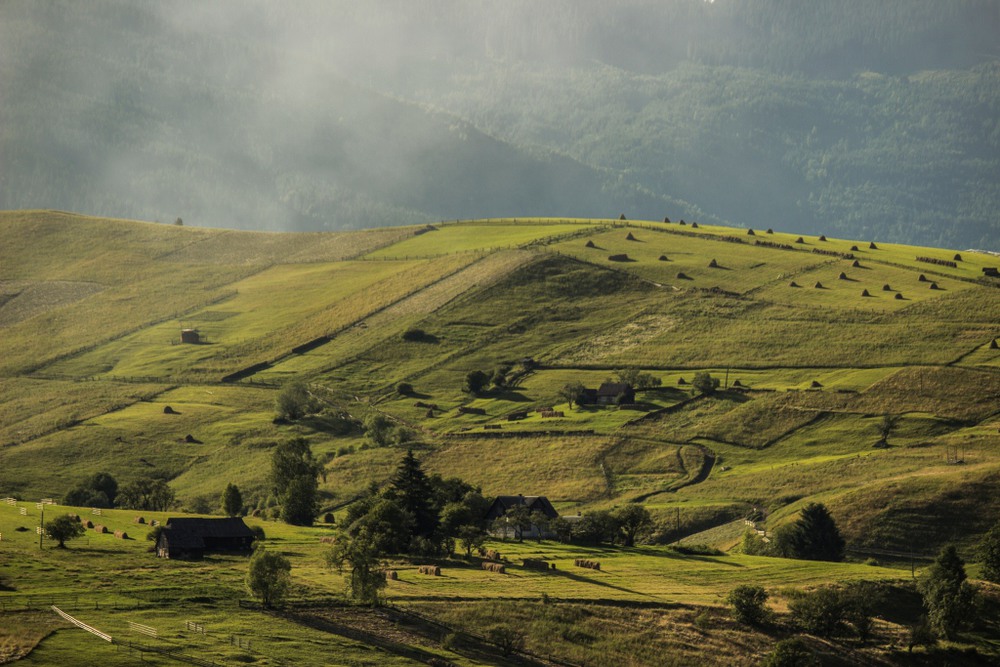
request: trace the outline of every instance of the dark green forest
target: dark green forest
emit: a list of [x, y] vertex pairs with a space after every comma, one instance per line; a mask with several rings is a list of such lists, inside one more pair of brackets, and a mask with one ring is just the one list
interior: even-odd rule
[[684, 218], [888, 241], [1000, 250], [1000, 0], [834, 0], [817, 4], [784, 0], [585, 0], [464, 2], [460, 0], [245, 2], [95, 0], [87, 3], [9, 0], [0, 5], [0, 208], [58, 208], [102, 215], [257, 229], [343, 229], [466, 217], [545, 216]]

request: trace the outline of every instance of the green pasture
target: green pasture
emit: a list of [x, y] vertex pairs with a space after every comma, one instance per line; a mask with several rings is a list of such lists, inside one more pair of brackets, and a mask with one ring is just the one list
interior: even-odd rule
[[514, 223], [510, 221], [485, 222], [475, 221], [462, 224], [437, 225], [428, 231], [367, 254], [367, 259], [402, 259], [408, 257], [435, 257], [452, 253], [479, 252], [515, 248], [529, 243], [551, 239], [567, 234], [572, 234], [596, 225], [593, 221], [567, 222], [546, 222]]

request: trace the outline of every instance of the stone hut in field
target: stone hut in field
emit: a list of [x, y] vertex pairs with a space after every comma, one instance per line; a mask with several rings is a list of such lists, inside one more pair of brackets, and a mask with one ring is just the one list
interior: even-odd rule
[[240, 517], [218, 518], [202, 518], [175, 517], [168, 518], [161, 531], [156, 547], [157, 555], [162, 558], [199, 559], [206, 554], [222, 553], [250, 555], [255, 537], [253, 533]]
[[180, 335], [182, 344], [197, 344], [201, 342], [200, 333], [196, 329], [192, 329], [182, 329]]

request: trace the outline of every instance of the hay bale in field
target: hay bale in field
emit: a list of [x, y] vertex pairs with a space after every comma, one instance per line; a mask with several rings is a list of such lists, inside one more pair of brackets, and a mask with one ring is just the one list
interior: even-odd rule
[[848, 278], [845, 272], [841, 272], [838, 277], [839, 280], [848, 280]]
[[820, 235], [818, 238], [818, 240], [822, 242], [826, 242], [827, 240], [828, 239], [824, 236], [826, 235]]
[[804, 238], [800, 236], [796, 239], [795, 243], [799, 244], [803, 244], [805, 243]]
[[958, 262], [962, 261], [962, 257], [960, 254], [956, 253], [953, 258], [954, 262]]
[[894, 297], [897, 300], [903, 300], [904, 298], [901, 292], [897, 292]]
[[483, 570], [496, 573], [505, 574], [505, 565], [501, 563], [487, 562], [483, 562], [481, 565]]
[[738, 379], [737, 379], [733, 381], [733, 385], [731, 386], [737, 387], [741, 387], [743, 386], [740, 380]]
[[678, 380], [677, 384], [680, 385], [687, 385], [687, 381], [682, 377], [681, 376]]
[[884, 284], [882, 288], [882, 291], [892, 291], [891, 286], [888, 284]]
[[145, 524], [146, 522], [145, 518], [141, 516], [138, 516], [133, 519], [133, 523], [140, 524]]
[[675, 277], [680, 280], [691, 280], [691, 278], [683, 272], [678, 272], [677, 276]]
[[823, 386], [822, 384], [815, 380], [814, 379], [811, 383], [811, 388], [822, 388]]
[[852, 245], [851, 247], [851, 251], [853, 252], [857, 252], [859, 251], [859, 247], [856, 245]]
[[625, 262], [630, 260], [629, 255], [622, 253], [624, 254], [617, 254], [609, 255], [608, 260], [618, 262]]
[[192, 435], [191, 434], [187, 434], [184, 439], [184, 442], [190, 444], [204, 444]]
[[799, 288], [800, 286], [795, 281], [791, 281], [789, 284], [789, 287], [795, 288]]
[[824, 287], [821, 282], [817, 281], [814, 286], [815, 289], [824, 289]]
[[523, 561], [523, 568], [529, 569], [547, 571], [550, 569], [547, 561], [540, 559], [525, 558]]
[[860, 264], [859, 260], [854, 260], [852, 264], [852, 267], [855, 268], [861, 268], [861, 264]]
[[163, 414], [178, 414], [172, 407], [168, 405], [163, 408]]
[[692, 228], [698, 228], [698, 223], [696, 222], [692, 222], [691, 224]]
[[940, 289], [936, 282], [931, 282], [929, 286], [929, 289], [934, 290], [940, 290]]
[[671, 222], [669, 218], [665, 216], [663, 222], [668, 224]]
[[1000, 343], [999, 345], [997, 339], [993, 339], [990, 344], [989, 349], [994, 349], [992, 350], [1000, 349]]
[[623, 221], [626, 220], [626, 217], [624, 213], [623, 213], [619, 215], [619, 220]]
[[94, 528], [94, 523], [90, 520], [81, 519], [81, 523], [86, 529], [90, 529]]
[[872, 241], [869, 245], [869, 249], [876, 250], [878, 249], [877, 245]]
[[753, 229], [751, 228], [750, 227], [747, 231], [747, 235], [750, 236], [755, 236], [755, 233]]
[[588, 240], [586, 244], [585, 245], [586, 248], [596, 248], [596, 244], [592, 240]]
[[718, 268], [718, 264], [716, 260], [714, 258], [709, 262], [708, 267], [711, 268]]
[[861, 294], [862, 297], [869, 297], [871, 296], [868, 290], [866, 289], [864, 289]]
[[686, 223], [682, 218], [679, 222], [679, 225], [683, 226], [687, 224]]
[[117, 530], [113, 533], [115, 538], [125, 540], [130, 539], [126, 532], [121, 530]]
[[384, 573], [386, 581], [398, 581], [398, 572], [395, 570], [386, 570]]
[[669, 261], [667, 256], [665, 255], [660, 255], [658, 259], [658, 261]]
[[579, 558], [575, 560], [574, 564], [579, 567], [596, 570], [601, 570], [600, 562], [587, 559]]
[[920, 274], [918, 277], [918, 282], [927, 282], [928, 280], [924, 274]]
[[766, 231], [766, 234], [772, 234], [774, 233], [772, 228], [768, 228]]
[[629, 232], [626, 237], [626, 240], [631, 241], [635, 241], [637, 240], [631, 232]]
[[433, 409], [429, 407], [425, 413], [425, 418], [431, 418], [435, 417], [435, 413]]
[[325, 544], [332, 545], [336, 543], [336, 536], [324, 536], [319, 539], [321, 544]]
[[441, 576], [441, 570], [440, 566], [434, 565], [422, 565], [418, 567], [418, 573], [423, 575], [436, 576]]
[[107, 534], [109, 531], [107, 527], [101, 524], [97, 524], [93, 526], [94, 531], [100, 534]]
[[984, 276], [991, 277], [1000, 277], [1000, 269], [993, 267], [984, 267], [981, 269], [984, 275]]
[[479, 551], [479, 555], [487, 560], [496, 561], [502, 560], [501, 554], [498, 550], [492, 549], [485, 549], [481, 548]]

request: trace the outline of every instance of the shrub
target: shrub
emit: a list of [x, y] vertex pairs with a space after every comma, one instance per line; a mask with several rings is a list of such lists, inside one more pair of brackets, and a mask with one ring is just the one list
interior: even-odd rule
[[413, 393], [414, 389], [412, 384], [407, 382], [401, 382], [396, 385], [396, 392], [401, 395], [410, 395]]
[[840, 629], [845, 619], [845, 604], [844, 597], [839, 590], [829, 587], [823, 587], [810, 592], [802, 592], [789, 602], [789, 609], [795, 622], [805, 631], [819, 636], [830, 637]]
[[794, 637], [780, 641], [775, 645], [775, 649], [761, 663], [763, 667], [817, 667], [821, 664], [819, 660], [812, 652], [801, 638]]
[[438, 339], [434, 335], [430, 334], [423, 330], [418, 328], [410, 328], [403, 332], [401, 336], [404, 341], [413, 342], [434, 342]]
[[761, 625], [768, 619], [770, 612], [766, 605], [768, 594], [763, 587], [744, 584], [736, 587], [728, 594], [726, 601], [732, 607], [734, 619], [743, 624], [756, 626]]

